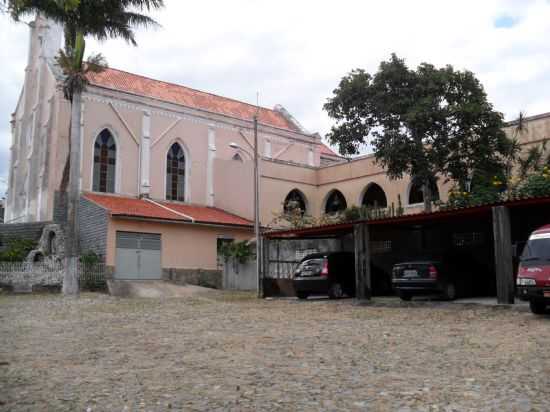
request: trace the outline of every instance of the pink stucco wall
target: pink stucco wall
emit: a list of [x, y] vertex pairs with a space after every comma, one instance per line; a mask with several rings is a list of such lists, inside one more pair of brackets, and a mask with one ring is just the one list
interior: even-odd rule
[[163, 268], [197, 269], [212, 270], [217, 269], [217, 237], [231, 237], [238, 241], [251, 239], [254, 235], [251, 230], [236, 228], [192, 225], [125, 220], [121, 219], [111, 219], [108, 228], [106, 265], [115, 266], [116, 258], [116, 231], [122, 231], [161, 234], [162, 249], [161, 264]]

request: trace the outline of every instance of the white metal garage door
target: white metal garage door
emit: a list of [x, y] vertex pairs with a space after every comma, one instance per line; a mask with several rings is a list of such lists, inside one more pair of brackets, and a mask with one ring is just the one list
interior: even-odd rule
[[118, 231], [116, 235], [116, 264], [115, 279], [140, 280], [161, 279], [161, 235], [157, 234], [126, 232], [122, 232]]

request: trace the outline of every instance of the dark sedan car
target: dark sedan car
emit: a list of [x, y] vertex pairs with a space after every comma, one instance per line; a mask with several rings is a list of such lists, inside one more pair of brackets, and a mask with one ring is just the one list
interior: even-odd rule
[[331, 299], [340, 298], [346, 295], [351, 297], [355, 295], [355, 265], [354, 254], [349, 252], [328, 252], [311, 254], [302, 259], [294, 273], [293, 284], [297, 297], [301, 299], [305, 299], [311, 295], [328, 295]]
[[437, 294], [442, 295], [445, 299], [452, 300], [456, 298], [457, 294], [457, 282], [459, 278], [457, 274], [445, 267], [440, 261], [430, 260], [424, 261], [415, 261], [399, 263], [394, 265], [392, 275], [392, 285], [398, 296], [403, 300], [410, 300], [414, 296], [420, 295]]

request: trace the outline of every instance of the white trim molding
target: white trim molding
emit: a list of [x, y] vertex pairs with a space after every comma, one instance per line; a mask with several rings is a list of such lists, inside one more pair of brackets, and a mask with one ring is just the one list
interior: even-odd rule
[[140, 183], [139, 190], [140, 196], [149, 196], [151, 187], [150, 182], [150, 169], [151, 147], [151, 141], [150, 137], [151, 127], [151, 116], [150, 111], [143, 111], [142, 124], [142, 131], [140, 149], [140, 165], [139, 169], [140, 173]]

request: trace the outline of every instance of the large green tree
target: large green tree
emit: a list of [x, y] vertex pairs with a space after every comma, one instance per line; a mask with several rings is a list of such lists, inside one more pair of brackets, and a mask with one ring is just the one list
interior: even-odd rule
[[5, 0], [9, 12], [15, 21], [25, 16], [41, 15], [61, 25], [65, 35], [64, 49], [60, 51], [57, 61], [65, 74], [64, 94], [71, 104], [71, 110], [68, 169], [68, 209], [66, 257], [63, 291], [65, 295], [78, 295], [79, 291], [77, 270], [78, 260], [78, 242], [77, 209], [80, 195], [79, 191], [81, 149], [80, 145], [81, 99], [87, 84], [87, 71], [100, 71], [105, 63], [101, 55], [92, 56], [86, 64], [84, 60], [86, 43], [84, 38], [91, 37], [100, 40], [111, 38], [122, 38], [131, 44], [136, 46], [134, 28], [158, 25], [153, 19], [142, 13], [163, 7], [163, 0]]
[[423, 184], [425, 211], [431, 211], [431, 183], [439, 176], [456, 180], [464, 189], [468, 186], [474, 172], [481, 170], [493, 170], [503, 166], [503, 157], [509, 150], [510, 143], [502, 129], [504, 125], [502, 114], [495, 111], [489, 102], [481, 84], [470, 71], [456, 71], [452, 66], [438, 68], [426, 63], [419, 65], [416, 70], [409, 69], [404, 60], [393, 54], [390, 59], [381, 63], [377, 72], [372, 75], [360, 69], [354, 70], [343, 78], [324, 108], [336, 122], [328, 136], [330, 142], [338, 146], [342, 154], [357, 154], [364, 145], [371, 144], [378, 163], [386, 169], [389, 178], [396, 179], [409, 175], [421, 180]]

